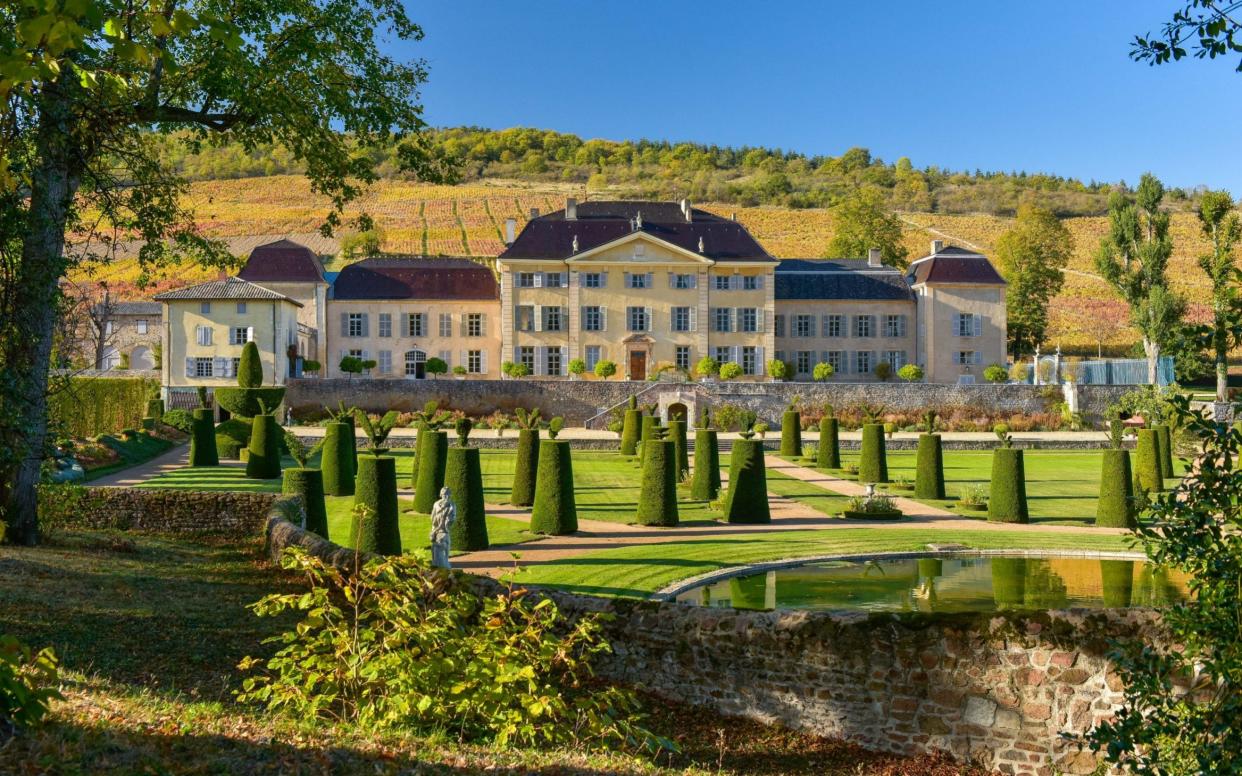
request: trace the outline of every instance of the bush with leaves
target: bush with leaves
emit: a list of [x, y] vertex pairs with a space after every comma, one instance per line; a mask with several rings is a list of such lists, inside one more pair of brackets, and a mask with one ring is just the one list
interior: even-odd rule
[[58, 689], [58, 674], [59, 662], [51, 648], [45, 648], [37, 652], [24, 645], [12, 636], [0, 635], [0, 741], [6, 741], [18, 730], [38, 726], [48, 714], [50, 701], [63, 698]]
[[709, 356], [705, 356], [696, 363], [695, 372], [699, 377], [713, 377], [719, 374], [720, 368], [720, 364], [713, 358]]
[[617, 367], [616, 363], [610, 360], [601, 360], [597, 362], [593, 371], [596, 377], [602, 379], [607, 379], [613, 376], [617, 373]]
[[887, 361], [881, 361], [875, 365], [873, 372], [876, 378], [881, 381], [888, 381], [893, 375], [893, 370], [891, 364]]
[[192, 431], [193, 423], [193, 418], [190, 412], [184, 409], [173, 409], [162, 414], [160, 421], [166, 425], [188, 434]]
[[815, 365], [812, 372], [813, 379], [818, 382], [824, 382], [831, 378], [835, 373], [835, 368], [829, 363], [823, 362]]
[[569, 621], [552, 601], [520, 588], [504, 587], [498, 594], [480, 595], [468, 578], [431, 569], [414, 556], [374, 558], [347, 574], [295, 549], [282, 557], [283, 568], [306, 576], [309, 589], [266, 596], [251, 607], [259, 617], [285, 617], [298, 612], [303, 619], [287, 632], [268, 640], [279, 648], [270, 659], [245, 658], [239, 668], [250, 673], [237, 697], [301, 721], [347, 722], [363, 730], [386, 730], [428, 735], [449, 731], [454, 739], [520, 747], [638, 746], [653, 752], [674, 745], [643, 728], [638, 701], [632, 691], [600, 684], [594, 677], [594, 663], [609, 650], [598, 614]]
[[912, 383], [921, 382], [924, 378], [924, 370], [918, 364], [908, 363], [897, 369], [897, 374], [898, 378], [907, 383]]
[[983, 377], [986, 382], [994, 384], [1007, 383], [1010, 377], [1009, 371], [1003, 366], [999, 364], [992, 364], [985, 368], [983, 372]]
[[774, 379], [783, 381], [787, 379], [792, 375], [792, 371], [787, 363], [782, 360], [776, 359], [772, 359], [767, 364], [768, 375]]
[[430, 357], [424, 363], [424, 370], [426, 374], [436, 377], [448, 373], [449, 369], [447, 362], [440, 358], [436, 357]]
[[398, 411], [390, 410], [381, 417], [375, 417], [359, 409], [355, 409], [354, 416], [368, 438], [369, 444], [368, 452], [375, 456], [387, 451], [384, 445], [391, 432], [396, 425], [399, 415]]
[[735, 362], [728, 362], [720, 366], [718, 375], [721, 380], [728, 381], [742, 376], [744, 372], [741, 366]]

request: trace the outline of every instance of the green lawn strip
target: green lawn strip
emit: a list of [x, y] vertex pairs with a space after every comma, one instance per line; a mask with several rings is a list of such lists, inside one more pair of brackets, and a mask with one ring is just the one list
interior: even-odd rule
[[128, 440], [117, 437], [109, 437], [105, 444], [120, 456], [120, 460], [106, 465], [86, 470], [84, 481], [89, 482], [104, 476], [124, 470], [155, 458], [172, 448], [176, 444], [169, 440], [144, 434], [139, 434]]
[[1112, 534], [1089, 535], [1006, 531], [955, 531], [922, 527], [915, 529], [861, 528], [853, 529], [786, 531], [625, 547], [526, 567], [510, 578], [517, 583], [565, 589], [576, 592], [611, 596], [644, 597], [681, 579], [742, 564], [813, 555], [921, 550], [929, 542], [960, 543], [976, 549], [1119, 550], [1131, 549], [1129, 537]]
[[767, 474], [768, 492], [796, 501], [826, 516], [839, 516], [848, 504], [848, 497], [831, 492], [818, 485], [801, 480], [774, 470], [768, 469]]

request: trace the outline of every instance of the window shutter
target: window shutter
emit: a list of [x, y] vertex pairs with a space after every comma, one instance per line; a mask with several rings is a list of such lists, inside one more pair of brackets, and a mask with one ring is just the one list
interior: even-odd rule
[[757, 332], [765, 332], [766, 328], [766, 323], [765, 319], [769, 313], [765, 308], [755, 308]]
[[348, 313], [342, 312], [340, 315], [341, 336], [346, 338], [349, 334], [349, 324]]
[[648, 272], [645, 276], [645, 287], [652, 288], [654, 284], [653, 279], [653, 273]]
[[538, 332], [543, 330], [544, 317], [543, 310], [543, 306], [537, 305], [533, 306], [534, 330]]
[[762, 291], [765, 287], [765, 275], [759, 275], [756, 279], [756, 288]]
[[559, 376], [567, 376], [567, 360], [564, 353], [563, 349], [559, 348], [557, 349], [561, 350], [560, 369]]
[[628, 289], [631, 287], [631, 273], [625, 272], [623, 275], [623, 279], [624, 287]]
[[668, 272], [669, 288], [676, 288], [676, 275], [673, 271]]
[[484, 374], [488, 373], [488, 360], [487, 358], [488, 352], [485, 348], [480, 351], [480, 372]]
[[689, 331], [697, 331], [697, 307], [689, 307]]
[[729, 277], [729, 290], [737, 290], [741, 288], [741, 276], [736, 274]]
[[764, 349], [762, 346], [758, 346], [755, 351], [756, 355], [756, 365], [755, 374], [761, 376], [766, 374], [766, 363], [764, 357]]
[[546, 346], [536, 346], [535, 351], [535, 367], [534, 371], [535, 375], [546, 375], [546, 366], [547, 362], [546, 355], [547, 350]]
[[741, 362], [741, 347], [736, 345], [729, 347], [730, 355], [730, 361], [736, 363], [740, 366]]
[[600, 331], [607, 331], [607, 307], [601, 306], [599, 319], [600, 325]]
[[246, 339], [247, 342], [254, 342], [254, 328], [255, 327], [252, 326], [248, 327], [247, 326]]
[[369, 337], [369, 313], [362, 313], [362, 337]]
[[543, 273], [533, 273], [533, 287], [537, 288], [541, 288], [543, 285]]
[[697, 289], [697, 274], [690, 274], [690, 289]]
[[186, 357], [185, 364], [186, 369], [185, 376], [188, 377], [195, 377], [195, 359], [191, 357]]
[[653, 322], [652, 307], [645, 307], [645, 323], [646, 325], [644, 331], [651, 331], [653, 327]]
[[487, 336], [487, 315], [484, 313], [479, 316], [480, 326], [480, 336]]
[[740, 329], [738, 322], [740, 308], [728, 308], [729, 312], [728, 329], [729, 332], [736, 332]]
[[468, 350], [463, 350], [459, 352], [460, 359], [459, 364], [468, 368], [469, 363], [468, 358]]
[[982, 332], [983, 316], [979, 314], [972, 315], [972, 331], [974, 336], [981, 336]]
[[607, 287], [608, 272], [599, 272], [600, 278], [600, 287]]
[[229, 361], [224, 357], [216, 356], [213, 360], [213, 376], [228, 376], [228, 369]]

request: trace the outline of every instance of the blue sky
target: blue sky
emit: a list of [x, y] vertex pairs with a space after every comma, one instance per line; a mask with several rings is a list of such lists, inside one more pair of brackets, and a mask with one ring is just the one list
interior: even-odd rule
[[1181, 0], [1044, 0], [1034, 3], [964, 1], [864, 3], [808, 2], [598, 2], [594, 0], [527, 0], [523, 2], [439, 0], [406, 5], [427, 34], [419, 44], [392, 44], [396, 53], [425, 57], [431, 74], [423, 93], [427, 119], [434, 125], [531, 126], [612, 139], [651, 138], [779, 147], [809, 153], [835, 154], [862, 145], [889, 162], [905, 154], [917, 167], [1041, 171], [1095, 180], [1135, 182], [1148, 169], [1172, 185], [1225, 187], [1242, 197], [1242, 75], [1232, 71], [1237, 61], [1190, 61], [1154, 68], [1128, 59], [1133, 34], [1157, 30]]

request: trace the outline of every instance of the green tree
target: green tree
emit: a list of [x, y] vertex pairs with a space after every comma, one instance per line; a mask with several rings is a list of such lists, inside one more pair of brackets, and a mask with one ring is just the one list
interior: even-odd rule
[[601, 379], [606, 379], [613, 376], [617, 373], [617, 366], [615, 362], [608, 360], [601, 360], [596, 363], [594, 370], [595, 376]]
[[834, 234], [827, 248], [827, 257], [866, 257], [870, 249], [879, 247], [884, 263], [901, 268], [907, 266], [908, 250], [903, 244], [902, 224], [899, 218], [888, 210], [883, 195], [877, 187], [867, 187], [860, 190], [833, 208]]
[[[1159, 36], [1136, 36], [1132, 44], [1131, 57], [1137, 61], [1144, 61], [1153, 66], [1181, 60], [1188, 55], [1187, 45], [1190, 41], [1194, 57], [1214, 59], [1242, 53], [1242, 21], [1239, 17], [1242, 3], [1235, 0], [1190, 0], [1182, 3], [1180, 10], [1175, 11], [1171, 21], [1165, 23]], [[1242, 61], [1235, 70], [1242, 72]]]
[[1072, 235], [1050, 210], [1027, 204], [1020, 207], [1013, 227], [1002, 235], [996, 243], [995, 255], [1008, 285], [1006, 292], [1009, 349], [1016, 362], [1023, 354], [1031, 352], [1044, 340], [1048, 324], [1048, 303], [1063, 288], [1064, 271], [1073, 252], [1074, 242]]
[[426, 360], [424, 367], [426, 373], [434, 377], [446, 374], [448, 371], [448, 365], [444, 360], [437, 357], [431, 357]]
[[1148, 362], [1148, 383], [1156, 384], [1158, 362], [1162, 348], [1171, 341], [1180, 323], [1185, 304], [1168, 286], [1166, 275], [1167, 265], [1172, 252], [1172, 240], [1169, 234], [1170, 215], [1160, 209], [1165, 192], [1163, 185], [1154, 175], [1145, 172], [1133, 197], [1114, 191], [1109, 200], [1109, 235], [1102, 239], [1096, 258], [1097, 269], [1130, 307], [1132, 321], [1141, 334], [1143, 346]]
[[1212, 305], [1213, 317], [1210, 334], [1215, 363], [1217, 402], [1227, 402], [1228, 354], [1231, 344], [1236, 344], [1239, 321], [1239, 304], [1238, 283], [1241, 276], [1236, 263], [1235, 248], [1242, 234], [1242, 224], [1234, 210], [1234, 203], [1228, 191], [1206, 192], [1200, 199], [1198, 215], [1203, 232], [1211, 244], [1211, 252], [1199, 257], [1198, 263], [1212, 282]]
[[385, 237], [383, 230], [376, 227], [367, 230], [351, 233], [342, 237], [340, 251], [342, 257], [347, 261], [356, 261], [361, 259], [377, 257], [381, 255]]
[[815, 365], [813, 369], [813, 379], [818, 382], [823, 382], [828, 380], [834, 375], [835, 371], [834, 367], [830, 364], [826, 362], [822, 362]]
[[[0, 250], [9, 269], [0, 315], [0, 402], [6, 409], [0, 424], [0, 480], [9, 540], [25, 544], [38, 542], [36, 486], [47, 435], [46, 396], [60, 282], [70, 268], [107, 261], [107, 247], [92, 253], [87, 239], [94, 231], [126, 233], [142, 245], [138, 258], [145, 270], [185, 258], [225, 266], [227, 250], [199, 234], [187, 209], [184, 183], [158, 153], [167, 133], [181, 129], [180, 140], [193, 150], [204, 144], [235, 142], [247, 151], [278, 143], [292, 155], [330, 206], [323, 228], [340, 226], [342, 209], [376, 178], [381, 155], [366, 151], [396, 145], [398, 162], [421, 176], [439, 176], [421, 135], [424, 124], [416, 96], [426, 73], [421, 61], [400, 62], [380, 51], [379, 38], [418, 40], [423, 35], [397, 0], [320, 3], [309, 0], [260, 0], [245, 7], [214, 0], [137, 4], [121, 0], [79, 0], [70, 4], [19, 0], [0, 5], [0, 212]], [[74, 245], [66, 251], [66, 235], [74, 235]]]

